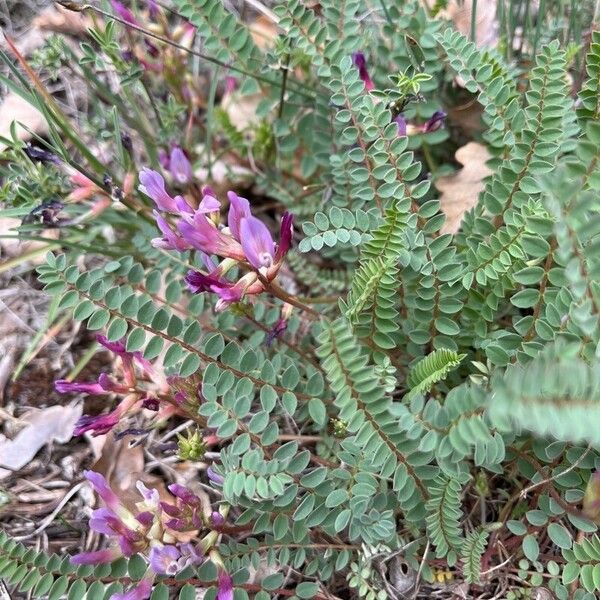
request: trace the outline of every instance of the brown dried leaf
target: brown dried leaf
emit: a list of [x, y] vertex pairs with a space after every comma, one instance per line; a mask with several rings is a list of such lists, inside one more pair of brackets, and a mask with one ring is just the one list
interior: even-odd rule
[[484, 179], [493, 172], [486, 164], [490, 157], [487, 147], [477, 142], [470, 142], [464, 146], [458, 149], [455, 155], [456, 161], [465, 166], [453, 175], [441, 177], [435, 180], [435, 185], [441, 193], [440, 199], [441, 209], [446, 215], [447, 219], [440, 233], [456, 233], [459, 229], [464, 214], [476, 205], [480, 193], [484, 188]]
[[10, 468], [6, 469], [0, 468], [0, 480], [27, 465], [42, 447], [51, 442], [66, 443], [71, 439], [74, 427], [82, 412], [82, 405], [72, 405], [70, 406], [53, 406], [43, 409], [30, 411], [20, 419], [28, 424], [12, 439], [5, 439], [0, 442], [0, 464]]
[[125, 504], [131, 506], [140, 501], [141, 499], [135, 485], [143, 476], [145, 462], [143, 449], [141, 445], [132, 446], [129, 442], [130, 438], [126, 437], [116, 441], [112, 432], [100, 438], [95, 438], [104, 442], [101, 449], [95, 448], [95, 451], [100, 451], [100, 458], [92, 465], [92, 470], [103, 474], [109, 484]]

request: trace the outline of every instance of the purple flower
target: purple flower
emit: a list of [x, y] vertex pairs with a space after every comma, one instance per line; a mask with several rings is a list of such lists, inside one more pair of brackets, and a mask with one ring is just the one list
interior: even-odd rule
[[219, 256], [231, 258], [238, 260], [244, 260], [245, 256], [241, 246], [233, 237], [227, 235], [215, 227], [206, 217], [202, 212], [197, 211], [190, 220], [181, 220], [178, 224], [178, 228], [184, 239], [196, 249], [210, 255], [215, 254]]
[[368, 72], [366, 58], [363, 52], [356, 52], [352, 53], [352, 62], [358, 70], [360, 79], [363, 81], [366, 90], [369, 91], [373, 90], [375, 86], [370, 77]]
[[243, 250], [246, 258], [250, 264], [260, 271], [265, 273], [273, 265], [275, 253], [275, 245], [273, 239], [269, 230], [264, 223], [255, 217], [250, 216], [241, 220], [240, 229], [240, 237]]
[[208, 467], [207, 470], [207, 475], [210, 481], [211, 481], [221, 486], [224, 482], [224, 477], [215, 471], [212, 467]]
[[225, 518], [217, 511], [212, 511], [211, 516], [211, 522], [214, 526], [218, 527], [222, 526], [225, 522]]
[[111, 379], [106, 373], [99, 374], [98, 381], [99, 385], [101, 386], [103, 390], [111, 392], [117, 392], [126, 393], [129, 388]]
[[179, 548], [181, 555], [179, 562], [181, 571], [188, 566], [193, 565], [197, 565], [201, 564], [204, 560], [204, 556], [202, 552], [195, 546], [191, 543], [183, 543], [185, 544], [180, 544]]
[[24, 149], [25, 154], [33, 161], [38, 161], [44, 164], [47, 163], [53, 163], [59, 165], [62, 163], [58, 156], [51, 152], [38, 147], [34, 146], [29, 142], [27, 142]]
[[159, 509], [160, 503], [160, 496], [158, 490], [154, 488], [149, 488], [141, 481], [136, 481], [136, 487], [138, 491], [144, 499], [144, 503], [146, 507], [155, 509], [155, 511]]
[[183, 151], [179, 146], [175, 146], [171, 149], [169, 164], [169, 169], [173, 179], [181, 185], [187, 185], [192, 181], [193, 177], [192, 165]]
[[163, 234], [163, 238], [155, 238], [151, 240], [151, 244], [155, 247], [170, 250], [185, 251], [190, 248], [189, 244], [176, 232], [171, 227], [166, 220], [162, 217], [158, 211], [154, 210], [153, 212], [157, 225]]
[[114, 547], [90, 552], [83, 552], [75, 555], [70, 558], [70, 562], [74, 565], [91, 565], [111, 563], [119, 558], [121, 554], [118, 548]]
[[172, 504], [162, 501], [161, 500], [160, 505], [163, 512], [165, 512], [168, 516], [175, 517], [180, 517], [182, 514], [182, 509]]
[[150, 527], [154, 521], [155, 516], [152, 512], [148, 511], [143, 512], [136, 515], [136, 519], [139, 523], [145, 527]]
[[169, 155], [167, 151], [162, 148], [158, 150], [158, 159], [160, 164], [164, 169], [168, 170], [169, 166]]
[[107, 392], [99, 382], [72, 382], [65, 380], [58, 380], [54, 382], [55, 390], [59, 393], [65, 393], [80, 392], [97, 395], [105, 394]]
[[399, 114], [394, 120], [394, 121], [397, 125], [398, 129], [398, 136], [401, 137], [405, 137], [407, 134], [407, 124], [406, 120], [402, 114]]
[[145, 577], [137, 585], [126, 592], [116, 593], [111, 596], [109, 600], [147, 600], [150, 596], [152, 589], [153, 573], [151, 577]]
[[224, 570], [220, 570], [218, 575], [217, 596], [217, 600], [233, 600], [234, 595], [233, 590], [233, 581], [230, 575]]
[[126, 350], [126, 345], [123, 339], [112, 342], [104, 335], [98, 334], [96, 338], [98, 342], [110, 351], [118, 355], [122, 360], [127, 382], [131, 387], [135, 378], [133, 374], [133, 362], [135, 361], [145, 372], [148, 376], [153, 377], [155, 374], [153, 366], [148, 360], [144, 358], [141, 352], [130, 352]]
[[154, 20], [156, 20], [160, 14], [160, 9], [158, 5], [155, 0], [147, 0], [146, 4], [148, 9], [150, 18]]
[[293, 232], [293, 215], [286, 211], [282, 216], [280, 228], [280, 241], [276, 255], [276, 262], [280, 262], [290, 249]]
[[172, 545], [165, 545], [165, 546], [152, 548], [149, 557], [149, 562], [150, 566], [155, 573], [163, 575], [174, 575], [178, 573], [180, 569], [178, 562], [181, 555], [178, 549]]
[[144, 44], [148, 53], [151, 57], [156, 58], [160, 56], [160, 51], [156, 45], [146, 38], [144, 38]]
[[263, 284], [257, 280], [255, 273], [248, 273], [235, 283], [230, 282], [214, 274], [216, 270], [206, 275], [196, 271], [189, 271], [185, 278], [189, 288], [193, 293], [213, 292], [219, 296], [219, 300], [215, 306], [215, 310], [219, 312], [223, 310], [229, 305], [240, 301], [245, 294], [254, 294], [262, 292], [264, 288]]
[[[204, 195], [198, 207], [197, 211], [204, 214], [214, 212], [219, 212], [221, 204], [216, 198], [213, 194], [204, 193]], [[205, 188], [205, 190], [208, 189], [210, 190], [210, 188]]]
[[175, 213], [179, 213], [180, 209], [177, 205], [176, 200], [166, 192], [164, 178], [157, 172], [147, 168], [143, 168], [139, 175], [140, 184], [138, 188], [140, 191], [150, 197], [155, 203], [158, 208], [167, 212]]
[[230, 206], [228, 214], [228, 226], [231, 233], [236, 240], [240, 241], [240, 227], [242, 219], [251, 217], [250, 205], [248, 200], [235, 194], [235, 193], [231, 191], [227, 194], [230, 202]]
[[139, 24], [133, 13], [123, 4], [118, 0], [111, 0], [111, 4], [113, 9], [118, 17], [124, 21], [130, 24], [139, 26]]
[[93, 488], [107, 506], [113, 513], [117, 513], [122, 507], [119, 499], [115, 493], [111, 489], [103, 475], [99, 473], [89, 470], [83, 472], [85, 477], [91, 484]]
[[266, 342], [267, 346], [270, 346], [274, 340], [280, 336], [287, 328], [288, 323], [286, 319], [281, 318], [277, 322], [273, 328], [269, 331], [266, 338]]
[[447, 114], [442, 111], [437, 111], [423, 124], [422, 129], [423, 133], [428, 133], [436, 131], [441, 128], [444, 124]]
[[146, 397], [142, 402], [142, 408], [153, 411], [158, 411], [160, 406], [159, 401], [157, 398]]
[[96, 334], [96, 340], [103, 346], [108, 350], [114, 353], [119, 355], [127, 353], [125, 342], [122, 340], [113, 341], [109, 341], [107, 337], [101, 334]]
[[181, 500], [183, 504], [191, 507], [199, 507], [201, 502], [199, 497], [195, 494], [188, 488], [179, 484], [174, 483], [168, 486], [168, 490], [176, 497]]
[[73, 433], [74, 436], [80, 436], [87, 432], [91, 431], [93, 436], [103, 435], [109, 432], [114, 426], [118, 424], [121, 415], [116, 410], [107, 414], [95, 416], [87, 415], [82, 415], [76, 423]]

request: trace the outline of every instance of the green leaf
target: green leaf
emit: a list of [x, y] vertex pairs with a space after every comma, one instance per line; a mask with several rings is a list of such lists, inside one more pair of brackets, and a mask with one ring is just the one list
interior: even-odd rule
[[308, 598], [312, 598], [319, 593], [319, 585], [313, 582], [303, 582], [298, 584], [295, 590], [295, 592], [298, 597], [303, 599]]
[[308, 407], [309, 413], [313, 421], [318, 425], [322, 427], [325, 425], [327, 417], [326, 409], [323, 401], [318, 398], [312, 398], [309, 400]]
[[571, 548], [572, 543], [572, 539], [567, 529], [563, 526], [557, 523], [552, 523], [547, 527], [548, 534], [551, 540], [558, 546], [563, 549], [567, 549]]

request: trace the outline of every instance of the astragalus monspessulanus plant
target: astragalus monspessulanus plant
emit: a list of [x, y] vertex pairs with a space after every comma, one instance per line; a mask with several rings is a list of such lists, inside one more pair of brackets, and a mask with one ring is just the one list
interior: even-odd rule
[[[68, 128], [59, 106], [49, 105], [37, 81], [29, 88], [32, 102], [44, 105], [52, 133], [46, 160], [32, 166], [32, 149], [13, 144], [14, 180], [30, 182], [43, 197], [48, 172], [64, 187], [60, 206], [36, 208], [42, 226], [58, 228], [67, 253], [50, 253], [39, 277], [60, 308], [99, 332], [98, 341], [116, 356], [115, 370], [92, 381], [56, 381], [57, 391], [105, 396], [107, 410], [82, 417], [74, 434], [137, 439], [190, 420], [175, 449], [181, 461], [200, 461], [202, 476], [187, 487], [171, 482], [169, 502], [140, 483], [138, 504], [127, 507], [98, 472], [84, 473], [103, 503], [91, 516], [90, 528], [107, 536], [104, 546], [74, 556], [69, 564], [1, 537], [0, 576], [39, 596], [81, 598], [85, 593], [131, 600], [168, 597], [171, 590], [186, 600], [207, 589], [205, 598], [403, 598], [444, 594], [453, 578], [464, 597], [531, 597], [543, 585], [561, 600], [594, 598], [600, 587], [600, 481], [595, 470], [600, 458], [600, 373], [598, 360], [600, 291], [600, 100], [600, 34], [590, 33], [582, 88], [573, 93], [570, 60], [556, 40], [540, 47], [526, 72], [494, 50], [480, 49], [444, 21], [432, 19], [420, 2], [322, 2], [312, 7], [295, 0], [262, 9], [274, 26], [266, 46], [243, 19], [216, 0], [175, 0], [171, 12], [155, 1], [135, 11], [117, 2], [97, 13], [92, 39], [79, 53], [64, 47], [97, 100], [91, 120], [59, 145]], [[434, 183], [457, 147], [446, 113], [454, 92], [480, 102], [491, 175], [456, 233], [443, 230], [445, 217]], [[103, 155], [89, 151], [93, 123], [105, 129]]]

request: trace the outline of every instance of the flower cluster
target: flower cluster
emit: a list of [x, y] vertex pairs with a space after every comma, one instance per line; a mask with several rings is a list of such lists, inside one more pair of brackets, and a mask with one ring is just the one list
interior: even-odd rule
[[[105, 549], [77, 554], [70, 559], [75, 565], [109, 563], [120, 557], [130, 557], [136, 554], [144, 556], [148, 563], [147, 572], [137, 586], [123, 594], [114, 594], [111, 600], [144, 600], [150, 596], [152, 585], [156, 575], [174, 576], [188, 566], [201, 564], [208, 556], [220, 566], [218, 600], [229, 600], [234, 596], [231, 578], [224, 569], [216, 551], [212, 548], [217, 540], [218, 532], [213, 529], [223, 524], [226, 512], [209, 511], [208, 507], [203, 507], [201, 499], [186, 487], [176, 484], [169, 485], [169, 491], [174, 495], [174, 502], [161, 501], [157, 490], [147, 488], [141, 481], [136, 484], [143, 499], [131, 510], [126, 508], [101, 474], [88, 470], [84, 474], [105, 505], [93, 511], [89, 524], [91, 529], [115, 540], [115, 544]], [[196, 532], [207, 528], [208, 532], [197, 544], [179, 541], [178, 534], [183, 531]], [[207, 517], [202, 513], [207, 509]]]
[[[251, 213], [249, 201], [233, 192], [228, 192], [229, 208], [226, 226], [220, 223], [220, 213], [221, 203], [212, 189], [206, 186], [202, 191], [202, 197], [196, 209], [181, 195], [173, 197], [166, 191], [164, 178], [156, 171], [145, 169], [140, 173], [140, 190], [153, 200], [158, 210], [153, 211], [163, 237], [152, 240], [153, 246], [165, 249], [181, 251], [193, 249], [198, 251], [207, 270], [207, 274], [197, 271], [190, 271], [186, 277], [187, 284], [194, 293], [211, 292], [218, 295], [217, 310], [222, 310], [232, 303], [240, 301], [244, 296], [260, 294], [277, 275], [291, 244], [293, 229], [293, 216], [286, 212], [281, 219], [279, 244], [275, 243], [267, 226]], [[233, 283], [224, 277], [235, 265], [249, 271]], [[175, 225], [171, 225], [159, 210], [174, 215]], [[215, 256], [224, 260], [218, 263], [214, 261]]]
[[96, 395], [121, 394], [123, 398], [114, 410], [106, 414], [94, 416], [84, 414], [75, 425], [74, 435], [82, 435], [87, 432], [97, 435], [106, 434], [126, 416], [143, 408], [158, 411], [158, 419], [161, 420], [169, 417], [176, 409], [172, 404], [160, 406], [159, 397], [170, 392], [168, 381], [138, 352], [128, 352], [123, 341], [110, 342], [105, 336], [98, 335], [97, 339], [100, 344], [118, 356], [121, 364], [122, 381], [116, 381], [104, 373], [100, 374], [96, 381], [86, 382], [59, 380], [55, 381], [55, 390], [60, 393], [84, 393]]

